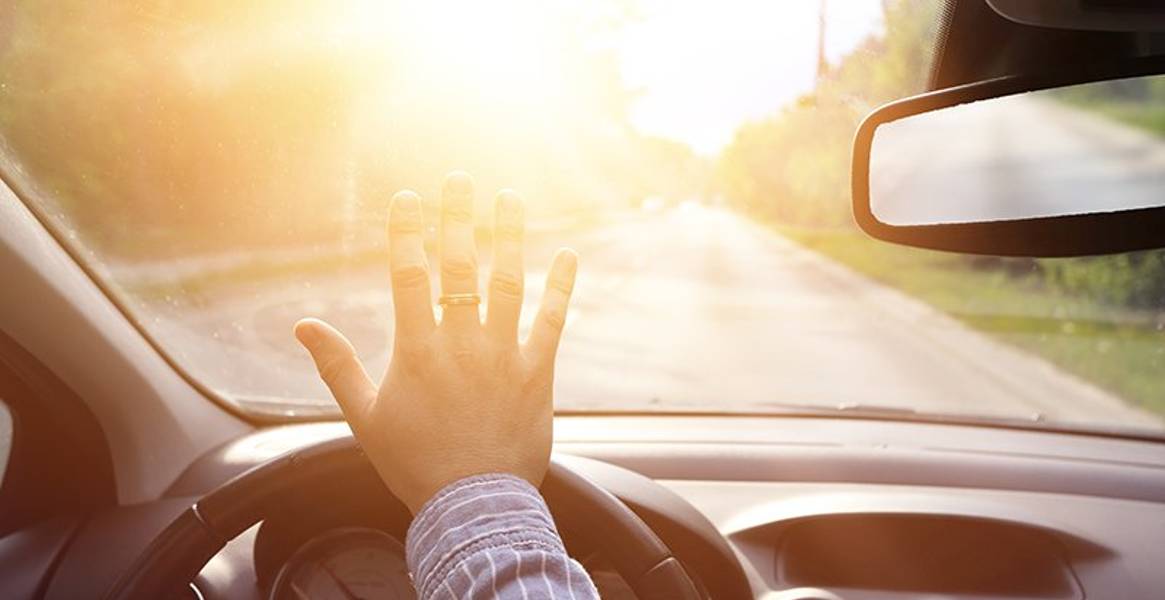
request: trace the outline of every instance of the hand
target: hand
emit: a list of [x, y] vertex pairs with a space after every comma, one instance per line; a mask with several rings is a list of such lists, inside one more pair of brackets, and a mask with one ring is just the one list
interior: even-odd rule
[[[395, 312], [395, 337], [391, 361], [379, 388], [368, 378], [347, 338], [319, 320], [305, 319], [296, 324], [295, 336], [310, 351], [320, 375], [340, 406], [357, 439], [390, 490], [415, 514], [427, 499], [446, 485], [470, 475], [501, 472], [519, 476], [538, 487], [548, 466], [552, 435], [554, 361], [577, 269], [577, 255], [571, 250], [560, 249], [552, 262], [541, 307], [528, 339], [520, 344], [516, 333], [523, 296], [523, 210], [520, 198], [512, 190], [498, 193], [495, 203], [494, 255], [485, 323], [476, 304], [444, 306], [439, 325], [434, 319], [429, 272], [423, 242], [423, 216], [420, 197], [404, 190], [392, 197], [388, 227], [391, 277]], [[472, 178], [462, 172], [448, 175], [442, 190], [440, 268], [443, 294], [467, 294], [479, 291], [474, 235]]]

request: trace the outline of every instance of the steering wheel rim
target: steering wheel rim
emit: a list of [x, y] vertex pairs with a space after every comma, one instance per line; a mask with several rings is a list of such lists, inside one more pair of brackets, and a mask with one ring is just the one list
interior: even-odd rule
[[[109, 600], [142, 600], [166, 597], [196, 577], [206, 563], [232, 539], [268, 515], [274, 503], [294, 492], [373, 468], [353, 437], [345, 436], [280, 455], [235, 477], [201, 498], [175, 518], [150, 544], [104, 596]], [[596, 547], [601, 548], [611, 564], [641, 599], [698, 599], [702, 597], [680, 563], [653, 531], [616, 497], [553, 457], [541, 491], [556, 518], [585, 514], [587, 526], [574, 529]]]

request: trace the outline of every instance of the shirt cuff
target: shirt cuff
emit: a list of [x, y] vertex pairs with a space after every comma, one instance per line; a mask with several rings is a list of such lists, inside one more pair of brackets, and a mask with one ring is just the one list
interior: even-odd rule
[[425, 597], [467, 559], [482, 551], [492, 551], [498, 548], [537, 549], [565, 555], [565, 550], [548, 509], [537, 489], [524, 479], [506, 474], [486, 474], [464, 478], [446, 486], [425, 503], [410, 525], [406, 538], [406, 557], [419, 597]]

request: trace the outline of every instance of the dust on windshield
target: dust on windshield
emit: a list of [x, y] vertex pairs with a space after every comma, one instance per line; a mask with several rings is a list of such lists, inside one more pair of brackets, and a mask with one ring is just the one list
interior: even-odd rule
[[[379, 373], [388, 362], [392, 324], [384, 239], [386, 200], [399, 188], [415, 189], [432, 217], [443, 173], [458, 168], [476, 176], [481, 216], [496, 188], [517, 188], [528, 199], [527, 325], [553, 248], [572, 245], [582, 257], [579, 279], [556, 370], [556, 404], [568, 410], [780, 411], [792, 406], [896, 408], [934, 414], [1018, 418], [1088, 426], [1161, 428], [1165, 404], [1165, 262], [1159, 252], [1068, 260], [974, 258], [897, 248], [864, 239], [849, 215], [849, 151], [858, 121], [874, 107], [925, 89], [939, 3], [927, 0], [854, 0], [847, 3], [625, 0], [586, 3], [448, 0], [425, 3], [284, 1], [171, 3], [66, 1], [4, 4], [0, 41], [0, 158], [5, 179], [69, 246], [177, 367], [221, 401], [250, 414], [276, 419], [338, 414], [308, 357], [291, 336], [291, 325], [304, 315], [325, 318], [349, 335], [370, 372]], [[1104, 118], [1111, 128], [1136, 128], [1161, 137], [1165, 91], [1158, 85], [1097, 98], [1064, 98], [1063, 105]], [[480, 217], [479, 249], [488, 256], [488, 219]]]

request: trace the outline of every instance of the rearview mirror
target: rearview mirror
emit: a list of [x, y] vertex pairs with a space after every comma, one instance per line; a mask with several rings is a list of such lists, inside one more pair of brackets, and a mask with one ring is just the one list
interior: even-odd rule
[[905, 245], [982, 254], [1032, 256], [1070, 256], [1146, 249], [1165, 245], [1165, 76], [1153, 75], [1165, 70], [1165, 61], [1156, 58], [1129, 62], [1120, 68], [1040, 77], [1008, 77], [927, 94], [889, 104], [872, 113], [860, 126], [854, 148], [853, 192], [855, 217], [862, 229], [877, 238]]

